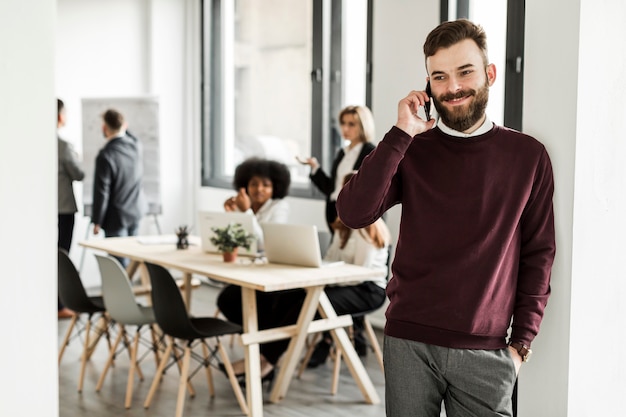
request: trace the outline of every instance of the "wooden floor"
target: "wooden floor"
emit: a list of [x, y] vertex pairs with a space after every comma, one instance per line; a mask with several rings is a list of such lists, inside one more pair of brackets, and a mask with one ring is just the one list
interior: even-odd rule
[[[108, 354], [106, 343], [100, 343], [88, 364], [82, 393], [77, 392], [80, 364], [80, 340], [71, 341], [65, 352], [59, 371], [59, 417], [85, 416], [90, 417], [120, 416], [171, 417], [175, 412], [178, 375], [176, 368], [171, 368], [166, 374], [149, 409], [143, 409], [143, 403], [149, 389], [155, 369], [155, 359], [150, 355], [141, 362], [141, 368], [145, 376], [144, 382], [136, 378], [132, 407], [126, 411], [124, 403], [129, 361], [126, 353], [119, 356], [114, 367], [109, 372], [101, 392], [97, 394], [95, 387]], [[381, 404], [371, 405], [364, 403], [363, 398], [345, 365], [342, 366], [339, 388], [336, 395], [330, 395], [331, 362], [316, 369], [306, 370], [301, 379], [294, 379], [284, 400], [278, 404], [268, 403], [269, 394], [265, 384], [264, 389], [265, 402], [264, 416], [344, 416], [348, 415], [364, 417], [385, 415], [384, 406], [384, 377], [372, 352], [362, 359], [381, 399]], [[191, 379], [196, 392], [196, 398], [186, 397], [184, 416], [243, 416], [227, 379], [221, 372], [214, 370], [213, 375], [216, 392], [215, 398], [209, 398], [207, 380], [202, 370]], [[193, 294], [192, 313], [197, 316], [215, 314], [215, 297], [219, 289], [204, 282]], [[242, 358], [241, 348], [236, 342], [232, 349], [228, 348], [230, 359], [235, 360]], [[60, 320], [59, 325], [59, 344], [61, 342], [70, 320]], [[222, 342], [228, 347], [228, 338]]]

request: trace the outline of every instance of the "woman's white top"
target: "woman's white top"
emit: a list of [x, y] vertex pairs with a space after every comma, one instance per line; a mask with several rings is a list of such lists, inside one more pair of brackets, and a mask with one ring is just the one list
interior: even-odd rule
[[260, 224], [265, 222], [270, 223], [287, 223], [289, 218], [289, 204], [283, 199], [268, 199], [255, 214], [251, 208], [245, 212], [255, 216], [257, 222], [253, 222], [254, 226], [254, 232], [257, 238], [257, 249], [260, 253], [264, 250], [263, 239], [263, 233]]
[[351, 149], [347, 146], [343, 148], [344, 155], [337, 167], [334, 190], [330, 196], [330, 201], [336, 201], [343, 184], [345, 176], [354, 170], [354, 166], [360, 154], [363, 147], [363, 142], [360, 142]]
[[[344, 248], [340, 249], [340, 243], [341, 239], [339, 233], [335, 232], [333, 239], [324, 257], [325, 260], [330, 262], [341, 261], [352, 264], [362, 266], [380, 271], [380, 276], [373, 280], [374, 283], [382, 288], [386, 288], [387, 280], [386, 280], [388, 265], [387, 266], [388, 251], [387, 247], [381, 248], [377, 248], [365, 235], [364, 231], [357, 230], [353, 230]], [[350, 283], [346, 285], [353, 285], [356, 283]]]

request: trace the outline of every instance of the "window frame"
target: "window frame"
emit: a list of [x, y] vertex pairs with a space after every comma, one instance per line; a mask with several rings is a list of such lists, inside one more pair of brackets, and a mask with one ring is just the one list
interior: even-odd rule
[[[311, 80], [311, 145], [310, 154], [318, 159], [321, 166], [329, 169], [335, 156], [342, 144], [341, 137], [336, 119], [342, 105], [342, 20], [343, 0], [312, 0], [312, 28], [313, 34]], [[219, 61], [223, 55], [222, 44], [223, 12], [222, 3], [229, 0], [202, 0], [201, 47], [201, 187], [232, 188], [232, 178], [219, 174], [225, 170], [220, 157], [224, 151], [224, 144], [219, 138], [224, 128], [221, 124], [224, 95], [220, 82], [223, 76], [219, 63], [211, 64], [209, 60], [213, 57], [219, 57], [212, 62]], [[367, 39], [366, 86], [365, 84], [366, 105], [370, 106], [371, 96], [372, 0], [367, 0]], [[290, 191], [290, 196], [325, 200], [325, 197], [311, 182], [301, 186], [292, 184]]]

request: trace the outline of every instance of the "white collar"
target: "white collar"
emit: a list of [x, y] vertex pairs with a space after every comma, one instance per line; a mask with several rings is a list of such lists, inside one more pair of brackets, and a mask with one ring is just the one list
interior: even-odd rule
[[460, 132], [449, 127], [444, 124], [440, 117], [437, 124], [437, 125], [443, 132], [451, 136], [460, 137], [465, 138], [478, 136], [488, 132], [493, 128], [493, 124], [487, 115], [484, 122], [478, 129], [473, 132], [468, 134], [469, 133]]
[[360, 142], [352, 148], [349, 147], [349, 144], [347, 145], [343, 148], [344, 152], [344, 154], [351, 153], [360, 153], [361, 150], [363, 146], [364, 142]]

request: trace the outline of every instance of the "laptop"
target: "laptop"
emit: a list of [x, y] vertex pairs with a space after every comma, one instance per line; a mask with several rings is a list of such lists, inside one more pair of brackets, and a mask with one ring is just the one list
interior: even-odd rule
[[[210, 238], [215, 235], [211, 228], [216, 227], [224, 227], [231, 223], [239, 223], [248, 232], [256, 236], [254, 224], [257, 218], [250, 214], [238, 212], [226, 212], [198, 211], [198, 222], [201, 241], [201, 247], [204, 252], [213, 253], [219, 253], [218, 249], [210, 242]], [[252, 243], [249, 250], [243, 248], [239, 248], [238, 255], [249, 256], [257, 256], [257, 240], [255, 239]]]
[[343, 261], [331, 262], [326, 262], [322, 260], [317, 228], [315, 225], [269, 223], [262, 223], [261, 226], [263, 230], [265, 255], [269, 263], [285, 264], [309, 267], [322, 267], [340, 265], [344, 263]]

